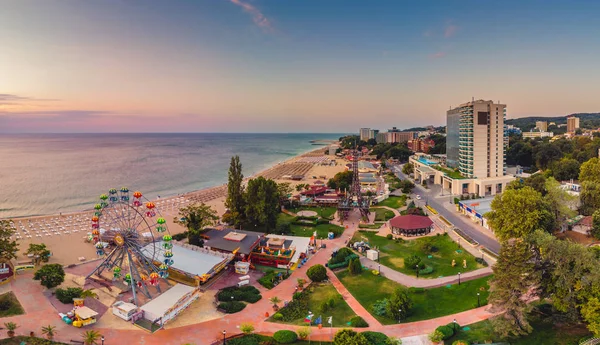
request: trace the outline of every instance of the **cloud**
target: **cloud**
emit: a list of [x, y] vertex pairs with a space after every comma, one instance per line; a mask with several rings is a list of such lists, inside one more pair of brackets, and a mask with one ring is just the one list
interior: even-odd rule
[[42, 99], [38, 98], [21, 96], [13, 94], [0, 94], [0, 106], [12, 105], [16, 105], [29, 104], [37, 102], [58, 101], [55, 99]]
[[447, 38], [454, 36], [458, 29], [458, 26], [450, 24], [446, 26], [444, 30], [444, 37]]
[[267, 32], [272, 32], [273, 28], [272, 24], [269, 19], [265, 17], [261, 11], [254, 6], [248, 3], [244, 2], [240, 0], [230, 0], [230, 2], [238, 6], [242, 7], [243, 10], [251, 15], [254, 23], [264, 31]]
[[433, 59], [437, 59], [442, 58], [446, 56], [446, 53], [444, 52], [438, 52], [434, 54], [431, 54], [429, 57]]

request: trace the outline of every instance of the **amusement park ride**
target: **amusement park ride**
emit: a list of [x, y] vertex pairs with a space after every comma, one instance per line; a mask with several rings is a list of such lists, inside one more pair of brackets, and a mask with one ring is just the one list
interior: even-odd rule
[[342, 222], [348, 218], [349, 212], [353, 209], [359, 209], [361, 214], [361, 218], [365, 219], [369, 217], [370, 212], [369, 210], [370, 202], [369, 198], [362, 195], [359, 178], [358, 167], [358, 161], [359, 155], [356, 146], [352, 152], [352, 183], [350, 191], [346, 193], [344, 197], [340, 199], [338, 206], [338, 213], [340, 221]]
[[[134, 303], [138, 304], [137, 293], [141, 293], [148, 298], [153, 298], [148, 287], [154, 287], [157, 292], [161, 294], [160, 279], [171, 285], [167, 280], [169, 267], [173, 264], [172, 241], [165, 220], [161, 215], [155, 204], [143, 197], [142, 193], [138, 191], [134, 192], [130, 198], [129, 188], [124, 187], [119, 190], [111, 188], [108, 193], [100, 195], [100, 203], [95, 205], [95, 212], [91, 219], [92, 225], [92, 234], [90, 239], [94, 242], [99, 256], [105, 256], [102, 261], [85, 279], [91, 278], [95, 273], [99, 278], [106, 269], [112, 271], [113, 281], [122, 280], [132, 291]], [[163, 257], [159, 258], [153, 246], [142, 249], [145, 245], [157, 241], [162, 241], [162, 246], [164, 250]], [[106, 254], [106, 248], [113, 248]]]

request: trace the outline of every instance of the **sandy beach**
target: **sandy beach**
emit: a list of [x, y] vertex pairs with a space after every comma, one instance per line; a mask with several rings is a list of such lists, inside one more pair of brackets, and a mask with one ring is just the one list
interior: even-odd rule
[[[19, 218], [12, 220], [16, 230], [16, 238], [19, 243], [18, 263], [30, 260], [22, 253], [28, 248], [30, 243], [44, 243], [52, 253], [50, 263], [59, 263], [63, 265], [68, 265], [86, 262], [97, 259], [96, 250], [92, 244], [85, 241], [91, 229], [91, 223], [92, 211], [83, 211], [76, 213]], [[336, 157], [325, 155], [326, 147], [320, 147], [309, 152], [290, 158], [246, 179], [261, 176], [272, 179], [279, 183], [288, 182], [294, 187], [301, 182], [311, 184], [318, 180], [325, 182], [337, 173], [345, 169], [345, 161]], [[225, 211], [225, 200], [227, 189], [226, 184], [201, 190], [195, 191], [172, 197], [154, 200], [160, 215], [166, 219], [168, 228], [171, 235], [185, 231], [183, 227], [173, 222], [180, 208], [193, 203], [204, 203], [212, 207], [221, 216]], [[305, 175], [304, 179], [300, 181], [293, 181], [287, 178], [291, 175]], [[323, 164], [335, 159], [336, 165]], [[228, 171], [222, 171], [225, 176]]]

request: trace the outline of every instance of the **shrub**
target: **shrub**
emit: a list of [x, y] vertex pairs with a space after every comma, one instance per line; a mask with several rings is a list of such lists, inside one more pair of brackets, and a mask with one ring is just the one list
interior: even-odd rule
[[440, 326], [436, 328], [436, 332], [438, 332], [442, 334], [443, 335], [442, 340], [444, 340], [448, 339], [454, 335], [454, 331], [451, 327], [447, 326]]
[[46, 264], [36, 271], [34, 275], [34, 280], [40, 280], [41, 285], [49, 289], [53, 288], [58, 286], [64, 282], [65, 273], [62, 265], [58, 264]]
[[287, 322], [291, 322], [297, 319], [305, 317], [307, 314], [309, 309], [308, 306], [308, 293], [305, 291], [299, 293], [298, 297], [289, 302], [286, 307], [279, 310], [279, 312], [282, 316], [282, 321]]
[[419, 256], [413, 255], [404, 259], [405, 268], [406, 267], [417, 270], [416, 269], [416, 265], [420, 263], [421, 262], [421, 258]]
[[188, 236], [188, 231], [184, 231], [184, 232], [172, 235], [172, 239], [175, 240], [180, 241], [187, 238]]
[[349, 264], [348, 269], [351, 275], [358, 275], [362, 273], [362, 265], [359, 258], [357, 258], [352, 260], [351, 260]]
[[337, 253], [333, 256], [329, 262], [331, 263], [329, 264], [335, 264], [344, 262], [347, 256], [354, 254], [351, 249], [347, 248], [348, 247], [344, 247], [340, 249], [339, 249]]
[[79, 298], [83, 291], [81, 288], [79, 288], [70, 287], [65, 289], [60, 288], [56, 289], [55, 293], [58, 300], [64, 304], [69, 304], [73, 303], [73, 298]]
[[262, 299], [262, 296], [259, 294], [248, 294], [243, 300], [249, 303], [255, 303]]
[[218, 308], [226, 313], [236, 313], [244, 309], [246, 305], [245, 303], [237, 301], [232, 301], [228, 302], [223, 302], [218, 305]]
[[367, 327], [369, 326], [367, 322], [360, 316], [355, 316], [350, 319], [350, 326], [358, 328]]
[[452, 322], [446, 325], [446, 327], [450, 328], [452, 330], [453, 334], [453, 335], [460, 329], [460, 325], [457, 323]]
[[328, 219], [320, 218], [318, 219], [317, 220], [317, 224], [328, 224], [331, 222]]
[[279, 321], [283, 319], [283, 315], [280, 313], [278, 312], [274, 314], [273, 317], [274, 320]]
[[372, 310], [375, 315], [380, 316], [385, 316], [387, 312], [387, 309], [388, 299], [384, 299], [380, 300], [377, 300], [372, 306]]
[[435, 331], [430, 334], [429, 335], [429, 340], [430, 340], [434, 343], [438, 343], [442, 341], [444, 336], [443, 334], [436, 329]]
[[327, 272], [326, 268], [322, 265], [321, 264], [317, 264], [310, 267], [307, 271], [307, 276], [314, 282], [321, 282], [327, 279]]
[[218, 300], [223, 302], [238, 301], [243, 301], [251, 303], [255, 303], [263, 297], [260, 294], [259, 290], [252, 286], [246, 286], [239, 288], [236, 286], [232, 287], [228, 287], [221, 290], [217, 296]]
[[292, 297], [293, 300], [295, 300], [301, 297], [302, 296], [302, 292], [295, 292]]
[[434, 270], [432, 266], [429, 266], [427, 265], [421, 269], [419, 269], [419, 273], [420, 275], [424, 275], [431, 274]]
[[245, 334], [250, 334], [254, 332], [255, 328], [253, 324], [251, 323], [242, 323], [240, 326], [240, 331]]
[[468, 342], [467, 342], [463, 340], [457, 340], [453, 342], [452, 345], [469, 345]]
[[393, 239], [393, 235], [391, 234], [389, 234], [385, 237], [389, 240], [392, 240]]
[[373, 345], [387, 345], [388, 343], [388, 336], [380, 332], [367, 331], [360, 333]]
[[479, 257], [478, 257], [474, 259], [476, 260], [475, 261], [480, 264], [486, 267], [488, 266], [488, 263], [483, 259]]
[[250, 334], [252, 335], [247, 335], [239, 338], [235, 338], [228, 340], [227, 340], [226, 344], [229, 345], [258, 345], [262, 344], [263, 340], [261, 336], [254, 334]]
[[307, 326], [302, 328], [298, 331], [298, 336], [299, 338], [304, 340], [305, 339], [310, 335], [311, 331], [310, 327]]
[[295, 331], [287, 330], [280, 330], [276, 332], [275, 332], [273, 336], [274, 340], [281, 344], [287, 344], [296, 342], [298, 338], [298, 336]]

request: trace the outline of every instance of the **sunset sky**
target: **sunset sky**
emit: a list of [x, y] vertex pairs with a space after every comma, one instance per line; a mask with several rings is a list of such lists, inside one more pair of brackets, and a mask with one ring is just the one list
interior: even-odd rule
[[78, 1], [72, 0], [0, 1], [0, 132], [356, 132], [360, 127], [385, 128], [445, 124], [445, 110], [474, 97], [507, 103], [508, 117], [565, 115], [575, 112], [600, 112], [600, 1], [496, 1], [260, 0]]

